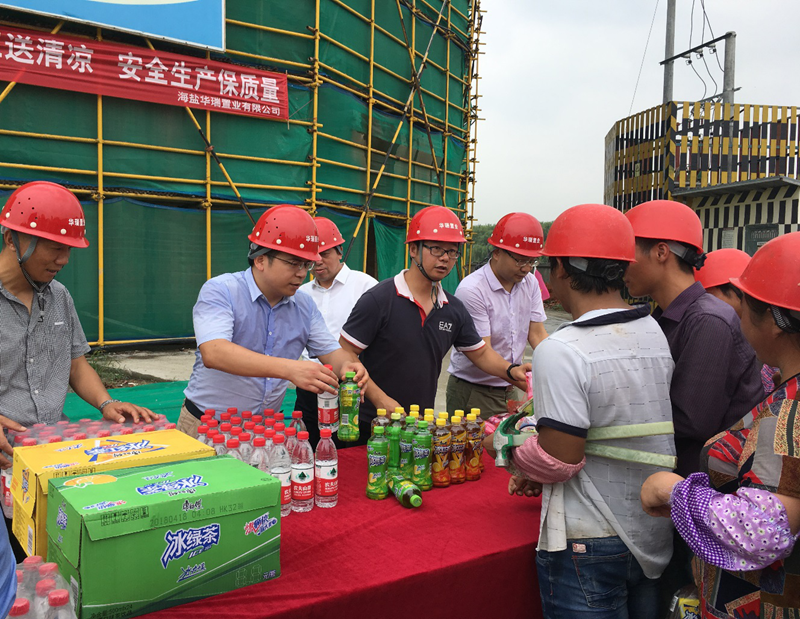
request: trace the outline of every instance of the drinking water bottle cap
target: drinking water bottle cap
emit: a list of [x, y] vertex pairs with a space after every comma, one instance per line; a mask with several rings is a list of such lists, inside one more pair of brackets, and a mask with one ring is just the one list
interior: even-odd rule
[[274, 410], [272, 409], [264, 409], [263, 414], [265, 416], [273, 416], [274, 414]]
[[37, 555], [33, 555], [24, 559], [22, 563], [24, 567], [29, 569], [34, 566], [37, 570], [39, 565], [43, 564], [43, 558]]
[[330, 428], [324, 428], [320, 430], [320, 434], [321, 438], [330, 438], [332, 434], [332, 432]]
[[58, 565], [54, 562], [48, 562], [40, 565], [38, 569], [39, 575], [42, 578], [46, 578], [59, 572]]
[[62, 442], [62, 437], [60, 436], [50, 436], [47, 442], [51, 444], [54, 443]]
[[275, 431], [278, 433], [283, 433], [285, 430], [285, 424], [281, 422], [282, 423], [276, 423], [274, 427]]
[[30, 608], [30, 604], [29, 600], [22, 598], [17, 598], [13, 604], [9, 612], [9, 617], [21, 617], [29, 613]]
[[302, 417], [302, 411], [296, 410], [292, 412], [292, 418], [295, 419], [301, 419]]
[[303, 441], [304, 440], [308, 440], [310, 434], [306, 431], [300, 431], [297, 436], [299, 440]]
[[220, 426], [220, 430], [224, 433], [230, 433], [230, 432], [232, 428], [232, 424], [228, 423], [222, 423]]
[[206, 409], [205, 412], [205, 414], [210, 416], [213, 417], [215, 416], [215, 410], [213, 409]]
[[249, 433], [243, 433], [239, 435], [239, 438], [240, 442], [249, 442], [251, 439], [251, 434]]
[[232, 427], [230, 431], [231, 435], [235, 436], [239, 436], [242, 432], [242, 428], [240, 427]]
[[48, 598], [49, 603], [50, 607], [58, 607], [66, 605], [69, 603], [69, 594], [67, 590], [63, 589], [57, 589], [49, 593]]
[[280, 444], [284, 443], [285, 440], [285, 436], [281, 434], [277, 434], [273, 439], [275, 444]]
[[253, 429], [253, 433], [259, 435], [264, 435], [266, 430], [265, 426], [261, 425], [256, 425]]
[[33, 438], [25, 438], [22, 443], [24, 447], [33, 446], [37, 445], [37, 440]]
[[207, 424], [209, 427], [210, 428], [215, 428], [219, 426], [219, 422], [215, 419], [210, 419]]
[[236, 407], [229, 407], [226, 412], [232, 415], [236, 415], [238, 412], [238, 408]]
[[274, 429], [268, 429], [264, 431], [264, 434], [265, 438], [270, 438], [271, 440], [274, 436], [275, 438], [276, 433]]
[[238, 439], [234, 438], [232, 438], [228, 440], [226, 445], [228, 449], [232, 449], [239, 448], [240, 444]]
[[255, 448], [256, 447], [264, 447], [266, 444], [266, 439], [263, 437], [256, 437], [253, 443]]
[[200, 425], [198, 428], [198, 434], [207, 434], [210, 428], [206, 425]]
[[297, 429], [294, 427], [290, 427], [285, 429], [285, 433], [287, 437], [295, 436], [297, 433]]
[[252, 418], [253, 414], [251, 411], [246, 411], [248, 410], [241, 412], [241, 416], [244, 420], [248, 420]]
[[48, 595], [51, 591], [55, 590], [56, 586], [55, 580], [51, 578], [45, 578], [37, 583], [35, 588], [36, 590], [36, 595], [40, 597], [44, 597]]
[[225, 440], [225, 436], [221, 434], [218, 434], [214, 436], [213, 441], [214, 444], [224, 444]]
[[243, 419], [239, 416], [232, 416], [230, 421], [233, 426], [237, 426], [241, 425]]

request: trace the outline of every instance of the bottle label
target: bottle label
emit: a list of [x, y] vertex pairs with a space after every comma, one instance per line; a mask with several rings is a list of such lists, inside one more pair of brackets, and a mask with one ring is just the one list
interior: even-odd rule
[[431, 469], [431, 474], [434, 485], [449, 485], [450, 481], [449, 465], [450, 455], [450, 445], [449, 436], [445, 435], [442, 439], [438, 437], [434, 438], [433, 451], [433, 459]]
[[304, 500], [313, 498], [314, 494], [314, 473], [312, 468], [293, 468], [291, 474], [291, 494], [293, 499], [298, 500]]
[[281, 504], [284, 505], [291, 502], [292, 495], [291, 472], [288, 471], [284, 473], [273, 474], [273, 476], [280, 480], [281, 484]]
[[329, 497], [338, 495], [338, 465], [334, 464], [330, 465], [315, 465], [316, 489], [316, 496]]
[[339, 411], [338, 400], [334, 398], [326, 399], [318, 398], [318, 423], [328, 425], [336, 424], [339, 420]]

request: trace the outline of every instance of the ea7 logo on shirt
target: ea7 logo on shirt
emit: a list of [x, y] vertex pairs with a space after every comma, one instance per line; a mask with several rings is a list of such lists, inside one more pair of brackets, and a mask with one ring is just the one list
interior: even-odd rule
[[439, 324], [439, 330], [441, 331], [452, 332], [452, 324], [453, 323], [449, 322], [440, 321]]

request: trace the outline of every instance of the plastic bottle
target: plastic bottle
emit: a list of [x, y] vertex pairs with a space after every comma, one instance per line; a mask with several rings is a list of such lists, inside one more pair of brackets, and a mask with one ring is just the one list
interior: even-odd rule
[[386, 409], [380, 408], [376, 410], [376, 417], [372, 420], [371, 425], [371, 437], [374, 436], [374, 431], [375, 427], [380, 426], [386, 428], [390, 424], [390, 420], [387, 416]]
[[[307, 431], [300, 431], [296, 446], [292, 455], [292, 511], [301, 512], [308, 512], [314, 507], [314, 454], [309, 442]], [[287, 432], [294, 429], [288, 427]]]
[[228, 408], [226, 412], [220, 414], [220, 423], [225, 423], [230, 422], [231, 417], [237, 412], [238, 412], [236, 408]]
[[444, 419], [446, 422], [446, 426], [449, 430], [450, 426], [449, 416], [447, 412], [439, 412], [437, 416], [437, 426], [438, 424], [438, 419]]
[[241, 456], [243, 461], [249, 463], [253, 450], [253, 445], [251, 441], [251, 434], [244, 432], [239, 435], [239, 441], [240, 445], [239, 448]]
[[254, 445], [249, 460], [249, 464], [260, 471], [266, 473], [270, 473], [270, 464], [269, 455], [266, 446], [266, 439], [263, 437], [258, 437], [254, 439]]
[[252, 415], [253, 417], [252, 411], [243, 411], [241, 414], [243, 424], [248, 422], [252, 420]]
[[23, 573], [23, 588], [27, 593], [27, 597], [32, 598], [35, 594], [35, 590], [36, 584], [39, 580], [38, 569], [44, 562], [42, 556], [34, 555], [23, 559], [21, 566]]
[[[324, 391], [318, 395], [318, 425], [320, 429], [330, 428], [332, 432], [339, 431], [339, 393], [334, 394]], [[325, 368], [332, 371], [332, 366], [325, 364]]]
[[257, 425], [263, 425], [264, 420], [264, 416], [262, 415], [255, 415], [254, 413], [251, 420]]
[[30, 602], [26, 599], [18, 596], [11, 608], [8, 615], [9, 619], [12, 617], [22, 619], [34, 619], [35, 615], [30, 611]]
[[387, 475], [387, 467], [389, 444], [384, 435], [385, 428], [381, 426], [376, 426], [374, 436], [369, 439], [367, 447], [368, 463], [368, 479], [366, 493], [368, 498], [376, 500], [385, 499], [388, 494]]
[[432, 488], [431, 470], [432, 444], [432, 436], [428, 429], [428, 423], [423, 420], [417, 422], [417, 430], [412, 441], [413, 459], [414, 466], [411, 481], [419, 487], [421, 491], [426, 491]]
[[285, 443], [286, 448], [290, 456], [293, 457], [294, 451], [298, 445], [297, 430], [292, 427], [286, 428], [284, 433], [286, 438]]
[[420, 418], [420, 414], [418, 410], [411, 410], [408, 414], [405, 419], [404, 427], [412, 426], [412, 431], [416, 432], [416, 423]]
[[26, 587], [25, 578], [25, 574], [23, 570], [18, 568], [15, 573], [16, 573], [16, 579], [17, 583], [16, 596], [18, 598], [26, 598], [30, 597], [29, 591]]
[[331, 428], [321, 428], [320, 433], [320, 440], [315, 451], [315, 478], [316, 482], [315, 503], [318, 508], [331, 508], [336, 506], [338, 501], [338, 456], [336, 448], [331, 437]]
[[214, 436], [213, 443], [214, 448], [217, 456], [221, 456], [226, 454], [227, 450], [225, 444], [226, 439], [225, 435], [220, 433]]
[[220, 433], [225, 436], [226, 440], [231, 438], [231, 433], [232, 425], [228, 422], [222, 422], [219, 427]]
[[466, 469], [466, 481], [475, 481], [480, 479], [481, 473], [480, 463], [481, 457], [480, 451], [481, 443], [481, 430], [474, 413], [467, 414], [467, 421], [465, 425], [466, 433], [466, 440], [464, 458]]
[[208, 438], [207, 436], [209, 429], [208, 425], [202, 424], [198, 427], [197, 433], [198, 431], [197, 440], [206, 445], [208, 445]]
[[392, 415], [396, 413], [400, 415], [401, 421], [405, 422], [404, 421], [406, 416], [406, 412], [402, 406], [398, 406], [397, 408], [396, 406], [392, 414]]
[[64, 589], [56, 589], [48, 595], [49, 607], [45, 615], [45, 619], [76, 619], [76, 616], [70, 605], [69, 592]]
[[451, 484], [460, 484], [466, 481], [465, 447], [467, 438], [466, 429], [463, 424], [460, 416], [453, 416], [451, 420], [451, 452], [449, 466], [450, 472]]
[[232, 426], [230, 433], [230, 438], [235, 438], [239, 439], [243, 431], [243, 429], [239, 426]]
[[345, 375], [345, 381], [340, 386], [339, 395], [340, 425], [338, 433], [339, 439], [344, 442], [355, 442], [360, 438], [359, 419], [359, 411], [361, 391], [358, 385], [355, 381], [355, 372], [347, 372]]
[[400, 440], [401, 428], [394, 425], [387, 426], [386, 433], [388, 434], [389, 450], [387, 464], [387, 470], [389, 475], [401, 472], [400, 471]]
[[399, 502], [406, 508], [419, 507], [422, 505], [422, 498], [420, 489], [414, 484], [406, 479], [401, 475], [394, 474], [389, 476], [388, 485], [390, 489]]
[[274, 426], [274, 428], [276, 435], [285, 435], [285, 424], [282, 422], [276, 422]]
[[265, 447], [269, 455], [271, 451], [274, 444], [275, 432], [272, 428], [264, 432], [263, 436], [265, 439]]
[[284, 444], [285, 438], [282, 434], [274, 436], [274, 445], [269, 455], [270, 461], [270, 474], [281, 482], [281, 517], [287, 517], [292, 511], [292, 485], [291, 481], [292, 467], [292, 462]]
[[56, 581], [51, 578], [46, 578], [36, 583], [35, 590], [35, 595], [33, 599], [33, 609], [34, 616], [44, 617], [49, 605], [48, 597], [50, 593], [56, 589]]
[[401, 430], [399, 446], [400, 450], [399, 461], [399, 466], [401, 474], [405, 479], [410, 480], [412, 479], [414, 467], [413, 446], [413, 439], [415, 435], [415, 430], [414, 426], [411, 422], [414, 418], [409, 415], [405, 427]]
[[232, 415], [230, 422], [233, 428], [234, 427], [241, 427], [242, 422], [242, 417], [238, 415]]
[[239, 448], [241, 444], [237, 438], [230, 438], [226, 443], [227, 455], [235, 458], [238, 460], [243, 461], [243, 458]]
[[285, 424], [284, 416], [283, 412], [278, 411], [278, 412], [273, 413], [273, 418], [276, 424], [283, 423]]
[[479, 408], [473, 408], [470, 410], [470, 414], [476, 414], [476, 421], [480, 427], [480, 434], [479, 449], [478, 458], [481, 472], [484, 468], [483, 458], [482, 456], [484, 449], [483, 445], [483, 441], [486, 435], [485, 430], [485, 420], [481, 416], [481, 412]]
[[298, 433], [301, 431], [307, 431], [307, 427], [302, 418], [302, 411], [297, 410], [292, 412], [292, 419], [289, 426], [295, 428]]
[[440, 417], [436, 422], [436, 427], [432, 435], [432, 446], [433, 450], [431, 472], [432, 483], [434, 487], [448, 487], [450, 484], [450, 476], [449, 463], [450, 457], [451, 435], [450, 431], [446, 426], [446, 420]]
[[269, 418], [273, 418], [274, 420], [274, 413], [275, 415], [274, 409], [268, 408], [263, 410], [263, 415], [264, 419]]

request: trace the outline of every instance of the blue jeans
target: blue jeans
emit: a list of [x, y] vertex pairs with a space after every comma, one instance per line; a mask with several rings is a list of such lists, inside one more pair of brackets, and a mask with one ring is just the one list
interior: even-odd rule
[[649, 579], [644, 574], [638, 562], [619, 537], [584, 539], [568, 539], [566, 550], [557, 552], [538, 551], [536, 562], [544, 619], [578, 619], [582, 618], [603, 619], [658, 619], [658, 581]]

